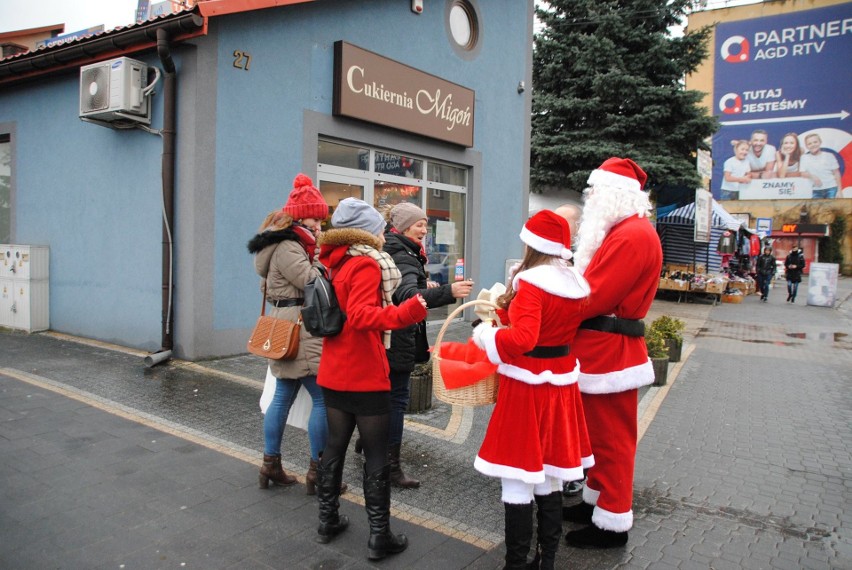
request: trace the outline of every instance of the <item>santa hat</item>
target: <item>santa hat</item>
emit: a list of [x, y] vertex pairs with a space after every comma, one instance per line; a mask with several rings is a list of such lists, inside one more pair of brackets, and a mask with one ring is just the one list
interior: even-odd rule
[[592, 171], [588, 179], [588, 185], [593, 186], [600, 185], [629, 190], [641, 191], [647, 179], [647, 174], [635, 162], [628, 158], [620, 158], [615, 157], [607, 159], [598, 169]]
[[568, 222], [562, 217], [549, 210], [542, 210], [528, 220], [520, 233], [521, 240], [529, 246], [539, 252], [559, 257], [567, 260], [573, 258], [570, 249], [571, 237]]
[[328, 215], [329, 207], [318, 189], [314, 187], [311, 178], [304, 174], [300, 173], [295, 178], [293, 184], [293, 188], [283, 209], [288, 214], [295, 220], [300, 220], [306, 218], [314, 218], [318, 220], [324, 220]]

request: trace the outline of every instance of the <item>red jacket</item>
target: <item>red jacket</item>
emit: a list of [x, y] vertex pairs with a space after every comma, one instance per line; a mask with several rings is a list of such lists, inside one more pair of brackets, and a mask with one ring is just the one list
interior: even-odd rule
[[427, 312], [416, 297], [410, 298], [398, 306], [390, 305], [382, 308], [381, 269], [374, 259], [363, 256], [352, 257], [346, 253], [350, 245], [363, 243], [382, 251], [378, 238], [362, 230], [344, 228], [326, 231], [321, 238], [320, 261], [330, 270], [334, 289], [341, 307], [346, 316], [344, 327], [339, 335], [324, 338], [317, 381], [320, 386], [339, 391], [365, 392], [390, 390], [389, 367], [383, 342], [383, 331], [404, 328], [425, 319]]
[[[613, 315], [626, 319], [643, 319], [649, 310], [657, 290], [662, 263], [662, 251], [660, 241], [653, 226], [646, 218], [631, 216], [612, 227], [583, 274], [592, 290], [583, 311], [582, 319], [605, 315]], [[637, 388], [654, 382], [653, 370], [648, 357], [644, 338], [584, 329], [580, 329], [575, 337], [574, 351], [581, 368], [579, 383], [582, 393], [615, 393]]]

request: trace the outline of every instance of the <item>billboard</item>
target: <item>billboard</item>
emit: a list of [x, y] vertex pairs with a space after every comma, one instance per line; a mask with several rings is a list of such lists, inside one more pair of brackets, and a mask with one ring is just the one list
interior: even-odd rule
[[711, 190], [717, 200], [852, 198], [852, 121], [845, 121], [852, 106], [852, 75], [849, 71], [849, 58], [852, 53], [852, 2], [840, 5], [773, 16], [718, 24], [716, 28], [714, 91], [714, 111], [722, 125], [712, 143], [714, 161]]

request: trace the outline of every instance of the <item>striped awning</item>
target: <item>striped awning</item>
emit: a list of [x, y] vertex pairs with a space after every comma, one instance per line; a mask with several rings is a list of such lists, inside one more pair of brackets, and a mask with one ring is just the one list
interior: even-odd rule
[[[693, 226], [695, 218], [695, 203], [693, 202], [677, 209], [662, 217], [657, 220], [657, 224], [675, 224]], [[712, 210], [711, 227], [733, 230], [738, 230], [744, 223], [732, 216], [720, 205], [713, 199]]]

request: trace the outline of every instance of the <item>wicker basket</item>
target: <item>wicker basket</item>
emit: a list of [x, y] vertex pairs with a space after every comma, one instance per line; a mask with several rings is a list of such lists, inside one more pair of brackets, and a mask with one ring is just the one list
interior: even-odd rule
[[475, 300], [462, 304], [450, 313], [438, 333], [432, 353], [433, 379], [433, 388], [435, 397], [439, 400], [452, 405], [475, 406], [492, 404], [496, 402], [498, 385], [498, 376], [496, 372], [491, 374], [481, 381], [471, 385], [456, 389], [447, 389], [442, 378], [440, 368], [441, 357], [440, 348], [443, 337], [452, 320], [466, 308], [476, 305], [485, 305], [496, 308], [494, 304], [489, 301], [481, 300]]

